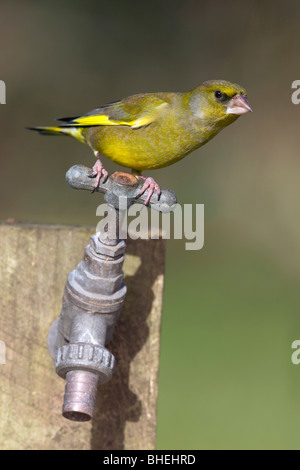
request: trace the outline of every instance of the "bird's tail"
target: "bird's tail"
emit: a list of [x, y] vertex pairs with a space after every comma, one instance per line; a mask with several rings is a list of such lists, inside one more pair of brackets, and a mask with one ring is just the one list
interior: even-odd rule
[[82, 142], [85, 143], [85, 141], [82, 135], [82, 131], [83, 129], [79, 127], [65, 126], [55, 126], [51, 127], [28, 127], [25, 129], [37, 131], [41, 134], [44, 135], [65, 135], [73, 137]]

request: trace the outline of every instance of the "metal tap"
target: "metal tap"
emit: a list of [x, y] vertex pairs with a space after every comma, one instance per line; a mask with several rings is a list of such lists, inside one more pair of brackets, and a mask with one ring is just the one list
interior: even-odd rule
[[[110, 176], [106, 182], [99, 185], [98, 192], [103, 192], [108, 206], [108, 218], [114, 223], [108, 224], [108, 230], [92, 234], [82, 260], [69, 275], [65, 287], [60, 316], [51, 326], [48, 335], [48, 348], [54, 360], [57, 374], [66, 380], [64, 401], [62, 413], [65, 418], [76, 421], [86, 421], [92, 418], [98, 385], [107, 382], [112, 376], [115, 365], [114, 355], [105, 347], [110, 340], [126, 296], [126, 287], [123, 281], [123, 266], [126, 245], [124, 241], [119, 239], [120, 218], [125, 210], [135, 202], [145, 202], [146, 195], [138, 196], [142, 186], [132, 174], [117, 172]], [[90, 178], [91, 170], [81, 165], [76, 165], [67, 172], [66, 178], [69, 185], [75, 189], [93, 190], [93, 183]], [[156, 211], [171, 212], [176, 206], [176, 197], [172, 190], [163, 189], [160, 197], [152, 196], [150, 206]], [[115, 227], [112, 232], [109, 227]]]

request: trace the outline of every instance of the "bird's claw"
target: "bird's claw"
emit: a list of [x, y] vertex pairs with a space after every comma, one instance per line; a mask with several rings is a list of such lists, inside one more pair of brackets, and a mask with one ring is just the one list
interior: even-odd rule
[[159, 186], [156, 182], [152, 177], [144, 177], [140, 175], [139, 174], [139, 178], [141, 178], [145, 180], [145, 182], [141, 190], [138, 195], [139, 196], [140, 196], [147, 190], [148, 190], [148, 194], [146, 199], [145, 201], [145, 205], [148, 205], [152, 196], [155, 190], [158, 197], [159, 197], [161, 193], [161, 190]]
[[108, 177], [108, 173], [104, 168], [99, 158], [97, 158], [96, 162], [93, 167], [93, 172], [90, 176], [89, 174], [89, 178], [96, 178], [93, 191], [92, 192], [93, 194], [99, 185], [101, 177], [103, 176], [103, 181], [102, 179], [103, 184], [107, 179]]

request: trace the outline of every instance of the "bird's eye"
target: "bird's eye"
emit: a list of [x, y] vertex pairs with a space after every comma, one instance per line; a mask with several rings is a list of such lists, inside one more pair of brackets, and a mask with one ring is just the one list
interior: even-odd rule
[[215, 96], [218, 100], [222, 100], [221, 101], [225, 99], [226, 95], [219, 90], [218, 90], [216, 91], [215, 92]]

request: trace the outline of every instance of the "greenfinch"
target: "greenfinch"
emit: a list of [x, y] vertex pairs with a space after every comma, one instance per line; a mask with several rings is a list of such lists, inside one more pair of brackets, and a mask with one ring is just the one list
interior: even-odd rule
[[206, 143], [225, 127], [233, 122], [242, 114], [252, 111], [246, 98], [246, 90], [240, 86], [223, 80], [212, 80], [204, 82], [194, 90], [185, 93], [175, 92], [165, 92], [137, 94], [95, 109], [81, 116], [57, 119], [64, 122], [61, 126], [28, 128], [38, 131], [42, 134], [63, 135], [71, 136], [90, 147], [96, 157], [96, 162], [93, 168], [93, 175], [96, 188], [102, 176], [104, 182], [109, 176], [100, 159], [102, 155], [122, 166], [130, 168], [134, 174], [146, 180], [140, 194], [148, 190], [145, 204], [148, 204], [154, 191], [160, 194], [160, 187], [151, 176], [147, 178], [141, 175], [141, 171], [157, 169], [173, 164]]

